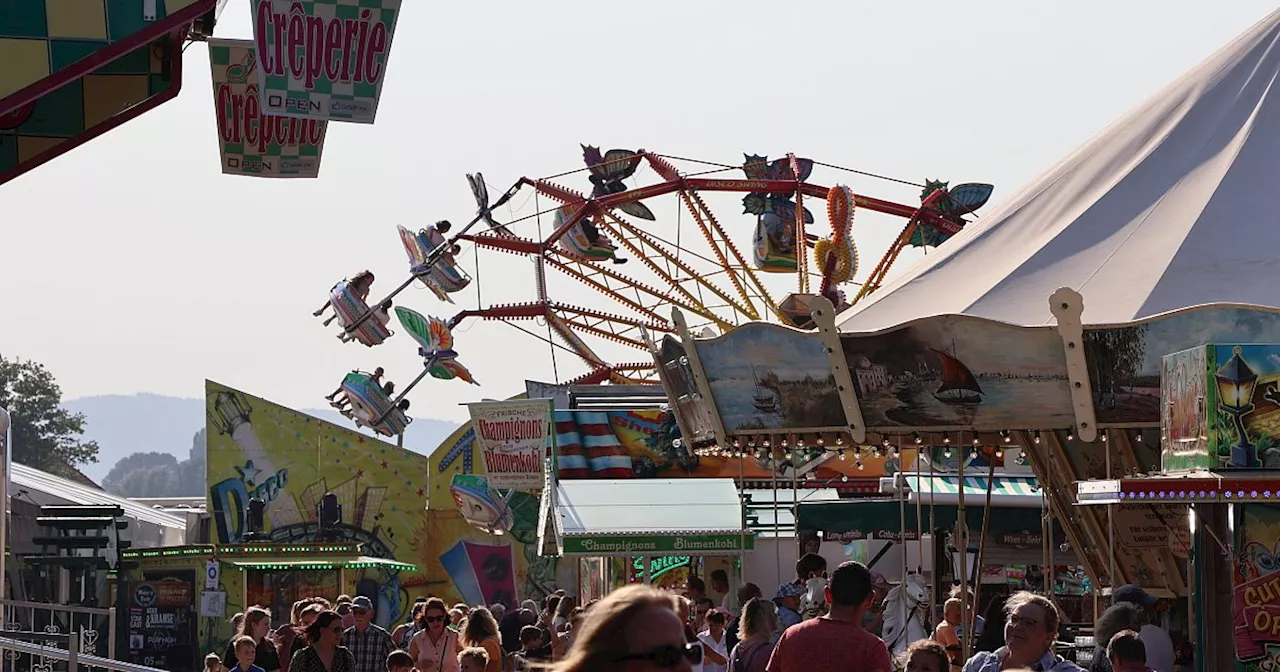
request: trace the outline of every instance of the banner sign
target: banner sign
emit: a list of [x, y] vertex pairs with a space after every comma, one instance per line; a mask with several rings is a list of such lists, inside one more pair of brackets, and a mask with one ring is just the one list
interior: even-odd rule
[[257, 80], [257, 65], [253, 41], [209, 38], [209, 49], [223, 174], [245, 175], [276, 178], [314, 178], [318, 175], [327, 122], [278, 116], [267, 113], [260, 105]]
[[569, 555], [622, 555], [637, 556], [671, 554], [684, 555], [702, 555], [731, 554], [754, 549], [755, 538], [753, 534], [738, 535], [730, 534], [694, 534], [684, 535], [675, 534], [658, 536], [622, 535], [600, 535], [569, 537], [564, 538], [564, 554]]
[[260, 100], [263, 109], [272, 114], [373, 124], [402, 0], [254, 0], [254, 35], [259, 63]]
[[496, 489], [539, 490], [544, 486], [544, 458], [549, 457], [554, 439], [554, 421], [553, 400], [549, 399], [482, 402], [468, 404], [475, 430], [476, 442], [485, 465], [489, 485]]

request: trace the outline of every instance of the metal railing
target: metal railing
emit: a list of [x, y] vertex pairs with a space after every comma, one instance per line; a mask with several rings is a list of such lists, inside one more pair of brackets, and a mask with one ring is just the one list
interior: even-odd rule
[[53, 646], [47, 646], [0, 636], [0, 650], [3, 654], [4, 670], [14, 672], [78, 672], [82, 669], [91, 670], [110, 670], [116, 672], [166, 672], [158, 668], [149, 667], [89, 654], [80, 654], [79, 637], [67, 636], [66, 640], [68, 645], [66, 649]]
[[[73, 642], [77, 651], [85, 655], [99, 655], [105, 650], [107, 660], [116, 658], [116, 613], [115, 609], [0, 599], [0, 605], [3, 609], [3, 634], [14, 640], [37, 640], [69, 651]], [[5, 660], [13, 660], [16, 656], [6, 652]]]

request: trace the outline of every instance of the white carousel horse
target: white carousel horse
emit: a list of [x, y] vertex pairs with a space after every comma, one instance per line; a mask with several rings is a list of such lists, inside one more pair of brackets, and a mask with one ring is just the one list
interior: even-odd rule
[[928, 637], [923, 618], [925, 609], [924, 603], [928, 596], [928, 586], [923, 574], [911, 573], [903, 581], [889, 590], [884, 601], [882, 638], [895, 656], [904, 652], [911, 643]]
[[805, 620], [826, 614], [828, 610], [826, 600], [825, 590], [828, 584], [828, 579], [820, 577], [809, 578], [806, 584], [806, 592], [801, 596], [800, 605], [800, 614]]

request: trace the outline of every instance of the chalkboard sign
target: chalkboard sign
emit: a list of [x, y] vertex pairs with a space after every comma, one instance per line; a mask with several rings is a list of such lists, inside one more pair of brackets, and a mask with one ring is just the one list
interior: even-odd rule
[[195, 672], [198, 668], [196, 652], [197, 630], [195, 603], [195, 586], [196, 572], [192, 570], [145, 572], [143, 581], [131, 585], [129, 625], [129, 660], [134, 663], [179, 672]]

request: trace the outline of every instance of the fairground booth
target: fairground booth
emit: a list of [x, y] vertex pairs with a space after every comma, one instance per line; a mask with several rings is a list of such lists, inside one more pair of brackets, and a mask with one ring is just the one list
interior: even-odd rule
[[[1090, 589], [1076, 610], [1041, 581], [1024, 583], [1054, 596], [1071, 620], [1059, 639], [1091, 649], [1090, 627], [1114, 588], [1134, 583], [1160, 599], [1151, 616], [1176, 642], [1180, 667], [1199, 670], [1264, 669], [1280, 663], [1274, 562], [1280, 528], [1280, 449], [1273, 445], [1280, 409], [1280, 349], [1280, 337], [1280, 313], [1274, 291], [1280, 235], [1273, 220], [1274, 187], [1264, 178], [1280, 169], [1280, 106], [1270, 88], [1280, 73], [1280, 16], [1276, 12], [1130, 113], [896, 278], [872, 287], [839, 316], [823, 297], [792, 296], [789, 303], [809, 307], [807, 330], [756, 322], [707, 338], [677, 315], [681, 333], [653, 347], [687, 441], [696, 449], [740, 450], [781, 460], [817, 445], [853, 458], [915, 446], [926, 449], [898, 488], [915, 494], [891, 503], [815, 504], [823, 529], [877, 535], [860, 521], [879, 517], [889, 537], [927, 528], [942, 537], [938, 554], [975, 548], [977, 559], [958, 552], [959, 582], [970, 583], [963, 566], [1004, 555], [997, 542], [1008, 534], [1041, 533], [1044, 554], [1075, 555]], [[999, 464], [962, 460], [951, 470], [928, 458], [943, 450], [974, 458], [1015, 449], [1031, 468], [1055, 528], [1036, 524], [1033, 507], [1024, 523], [995, 514]], [[913, 479], [941, 471], [961, 482], [980, 477], [951, 514], [921, 501], [932, 487], [911, 487]], [[993, 594], [980, 581], [972, 586], [982, 612]], [[879, 516], [862, 516], [857, 506], [878, 507]], [[911, 221], [903, 237], [928, 223]]]
[[717, 569], [725, 571], [727, 576], [739, 574], [744, 553], [754, 548], [755, 533], [744, 526], [743, 506], [733, 479], [685, 479], [556, 481], [548, 474], [549, 487], [543, 491], [539, 547], [542, 553], [576, 561], [578, 596], [584, 601], [601, 597], [618, 586], [640, 582], [665, 588], [682, 589], [684, 583], [673, 569], [685, 567], [705, 577]]

